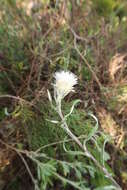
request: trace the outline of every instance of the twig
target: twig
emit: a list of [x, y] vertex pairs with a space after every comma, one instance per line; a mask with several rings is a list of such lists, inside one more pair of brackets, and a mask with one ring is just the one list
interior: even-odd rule
[[26, 161], [22, 155], [19, 151], [16, 150], [18, 149], [15, 150], [17, 154], [18, 154], [25, 166], [27, 171], [28, 171], [29, 176], [30, 176], [32, 181], [35, 186], [37, 186], [37, 180], [35, 180], [32, 174], [28, 165]]
[[25, 103], [30, 105], [33, 106], [33, 104], [32, 104], [26, 100], [22, 98], [18, 97], [20, 96], [15, 96], [7, 94], [3, 95], [0, 95], [0, 98], [9, 98], [21, 101], [21, 102], [25, 102]]
[[56, 21], [53, 25], [53, 26], [49, 28], [43, 36], [43, 38], [44, 40], [57, 25], [59, 23]]
[[74, 45], [75, 49], [81, 58], [85, 63], [87, 66], [89, 70], [92, 74], [93, 78], [94, 78], [98, 85], [100, 90], [102, 89], [102, 86], [98, 78], [92, 68], [89, 64], [87, 60], [86, 59], [79, 50], [77, 46], [77, 40], [87, 41], [86, 42], [88, 41], [86, 39], [81, 37], [76, 34], [74, 30], [70, 27], [69, 27], [74, 37]]
[[79, 40], [83, 41], [88, 42], [88, 40], [80, 36], [74, 31], [72, 27], [69, 27], [69, 28], [71, 31], [75, 39], [76, 38], [78, 40]]
[[28, 105], [35, 108], [40, 114], [42, 114], [40, 110], [36, 107], [37, 106], [33, 104], [33, 103], [26, 100], [18, 96], [8, 95], [10, 94], [6, 94], [4, 95], [0, 95], [0, 98], [8, 98], [17, 100], [21, 102], [23, 102]]
[[26, 161], [22, 155], [22, 153], [26, 155], [27, 155], [27, 151], [24, 151], [17, 149], [6, 143], [0, 139], [0, 143], [4, 145], [8, 148], [11, 149], [16, 152], [21, 159], [24, 164], [29, 175], [35, 187], [35, 190], [39, 190], [38, 184], [36, 179], [35, 181], [35, 178], [33, 176], [33, 174], [32, 174], [30, 169]]

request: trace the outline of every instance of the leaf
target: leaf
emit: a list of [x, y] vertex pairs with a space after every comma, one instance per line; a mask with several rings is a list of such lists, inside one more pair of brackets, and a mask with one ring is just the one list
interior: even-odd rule
[[75, 151], [67, 150], [65, 146], [65, 143], [63, 143], [63, 147], [65, 151], [66, 152], [70, 154], [75, 156], [76, 155], [83, 155], [84, 157], [84, 152], [79, 151]]
[[117, 190], [115, 186], [110, 185], [108, 186], [95, 188], [94, 190]]
[[89, 115], [94, 118], [94, 119], [96, 122], [96, 124], [94, 128], [93, 127], [90, 133], [89, 132], [87, 139], [84, 140], [84, 147], [86, 143], [86, 142], [90, 140], [95, 134], [97, 132], [98, 126], [98, 119], [91, 113], [87, 114]]
[[71, 115], [73, 111], [76, 104], [82, 101], [78, 99], [76, 100], [75, 100], [71, 108], [69, 113], [66, 115], [65, 115], [64, 119], [65, 117], [65, 119]]
[[46, 163], [42, 163], [39, 161], [35, 160], [37, 164], [38, 169], [37, 173], [38, 171], [38, 179], [39, 177], [42, 182], [41, 185], [43, 186], [41, 186], [42, 188], [41, 189], [45, 190], [47, 186], [47, 184], [53, 185], [52, 184], [51, 176], [52, 177], [53, 177], [55, 172], [56, 172], [56, 168], [55, 165], [56, 167], [56, 162], [53, 160], [50, 161]]
[[52, 103], [52, 98], [51, 94], [49, 90], [47, 90], [48, 96], [48, 100], [49, 98], [50, 103]]
[[106, 152], [104, 152], [103, 155], [104, 161], [106, 161], [110, 160], [110, 155]]
[[48, 121], [55, 124], [59, 123], [60, 122], [55, 120], [51, 120], [45, 119]]
[[77, 178], [81, 179], [82, 178], [81, 171], [80, 170], [75, 168], [75, 170]]
[[102, 161], [104, 166], [104, 161], [106, 161], [110, 159], [110, 155], [105, 151], [105, 146], [108, 141], [109, 141], [109, 137], [106, 137], [106, 138], [103, 144], [102, 153]]
[[12, 114], [8, 112], [8, 108], [6, 106], [4, 109], [4, 112], [6, 116], [10, 116]]
[[37, 165], [37, 174], [39, 181], [41, 178], [41, 174], [39, 165]]
[[21, 115], [22, 111], [22, 108], [19, 104], [12, 113], [12, 116], [16, 118], [17, 117]]
[[18, 149], [22, 150], [23, 148], [23, 144], [21, 143], [17, 143], [17, 145]]
[[88, 170], [90, 174], [90, 175], [93, 179], [95, 177], [95, 173], [96, 171], [92, 166], [88, 165], [86, 166], [85, 166]]
[[70, 170], [69, 165], [65, 162], [61, 162], [63, 169], [64, 174], [66, 177], [68, 173], [69, 175]]

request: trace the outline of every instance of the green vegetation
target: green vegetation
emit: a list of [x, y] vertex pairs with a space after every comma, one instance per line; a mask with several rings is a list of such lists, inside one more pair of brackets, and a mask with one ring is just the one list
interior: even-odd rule
[[85, 144], [88, 150], [94, 157], [97, 162], [111, 174], [115, 181], [120, 185], [121, 189], [127, 189], [127, 124], [126, 120], [127, 112], [127, 88], [126, 84], [127, 78], [126, 52], [127, 48], [126, 42], [127, 38], [126, 14], [127, 2], [123, 0], [77, 0], [79, 1], [68, 0], [48, 1], [40, 0], [36, 2], [27, 0], [1, 0], [0, 3], [0, 190], [24, 190], [28, 189], [33, 190], [55, 190], [59, 189], [64, 190], [107, 190], [117, 189], [112, 182], [97, 165], [88, 156], [84, 156], [84, 154], [77, 144], [66, 133], [61, 126], [63, 124], [58, 114], [51, 106], [48, 97], [47, 90], [49, 90], [53, 96], [53, 75], [56, 71], [63, 70], [69, 70], [76, 74], [78, 78], [78, 83], [75, 88], [75, 92], [71, 93], [62, 100], [62, 111], [64, 115], [68, 114], [76, 99], [82, 100], [76, 105], [66, 121], [69, 128], [82, 144]]

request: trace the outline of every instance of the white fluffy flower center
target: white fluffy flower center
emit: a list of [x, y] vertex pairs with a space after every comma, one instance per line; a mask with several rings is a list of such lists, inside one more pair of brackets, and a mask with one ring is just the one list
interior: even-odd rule
[[65, 97], [69, 92], [73, 91], [74, 85], [78, 84], [77, 83], [77, 79], [76, 75], [75, 75], [72, 73], [68, 71], [64, 72], [66, 71], [59, 71], [61, 72], [56, 72], [54, 76], [55, 80], [55, 84], [54, 85], [55, 91], [57, 98], [60, 98], [61, 99]]
[[71, 84], [66, 81], [62, 80], [58, 81], [57, 80], [56, 87], [59, 91], [63, 91], [67, 92], [72, 90], [72, 86], [70, 85]]

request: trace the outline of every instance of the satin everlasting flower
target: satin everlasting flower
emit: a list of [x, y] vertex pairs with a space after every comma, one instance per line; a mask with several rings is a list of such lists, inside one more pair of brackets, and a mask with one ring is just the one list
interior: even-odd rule
[[72, 91], [74, 91], [74, 85], [78, 84], [77, 83], [77, 76], [71, 72], [69, 71], [59, 71], [61, 72], [56, 72], [54, 75], [55, 80], [54, 85], [54, 96], [56, 100], [61, 100]]

